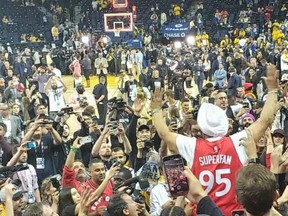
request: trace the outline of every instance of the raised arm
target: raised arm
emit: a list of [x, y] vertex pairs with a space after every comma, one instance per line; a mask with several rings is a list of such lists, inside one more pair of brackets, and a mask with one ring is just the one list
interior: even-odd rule
[[279, 88], [278, 81], [279, 71], [277, 70], [275, 65], [269, 65], [267, 68], [267, 77], [262, 78], [266, 81], [265, 82], [268, 90], [267, 98], [259, 119], [248, 128], [250, 130], [255, 143], [257, 143], [264, 134], [269, 125], [271, 125], [274, 119], [274, 117], [277, 111], [277, 96]]
[[71, 169], [73, 168], [73, 165], [75, 157], [76, 152], [80, 147], [81, 145], [78, 143], [81, 137], [77, 137], [74, 141], [72, 145], [69, 153], [66, 160], [65, 165], [67, 167]]
[[166, 143], [169, 150], [173, 151], [177, 151], [176, 143], [176, 139], [178, 135], [178, 134], [171, 132], [168, 127], [164, 121], [162, 114], [162, 108], [161, 110], [162, 104], [162, 102], [163, 90], [159, 88], [156, 88], [154, 93], [151, 97], [151, 105], [150, 105], [152, 113], [153, 119], [154, 124], [157, 131], [161, 139]]
[[91, 153], [93, 156], [97, 156], [99, 153], [99, 151], [103, 142], [106, 138], [106, 137], [110, 130], [109, 125], [110, 124], [106, 124], [101, 134], [93, 146]]

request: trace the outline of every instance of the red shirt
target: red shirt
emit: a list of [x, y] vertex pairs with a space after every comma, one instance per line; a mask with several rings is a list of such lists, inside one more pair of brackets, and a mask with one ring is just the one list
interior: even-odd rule
[[225, 215], [231, 215], [232, 210], [243, 209], [243, 207], [238, 203], [237, 203], [235, 191], [236, 179], [236, 174], [238, 170], [242, 167], [242, 164], [232, 141], [230, 137], [224, 137], [219, 140], [210, 142], [206, 140], [201, 139], [197, 139], [196, 144], [195, 151], [195, 155], [192, 167], [192, 171], [197, 178], [198, 178], [205, 190]]
[[82, 186], [80, 182], [75, 179], [75, 172], [74, 170], [69, 168], [65, 165], [63, 169], [62, 176], [62, 185], [63, 189], [65, 187], [74, 187], [81, 195], [82, 190]]
[[[91, 213], [95, 213], [97, 207], [103, 206], [107, 206], [107, 205], [111, 198], [113, 194], [113, 184], [111, 180], [110, 180], [107, 185], [105, 189], [97, 201], [93, 204], [89, 210], [89, 214]], [[94, 191], [100, 186], [94, 182], [94, 181], [90, 179], [84, 183], [86, 187], [88, 187], [92, 189]]]

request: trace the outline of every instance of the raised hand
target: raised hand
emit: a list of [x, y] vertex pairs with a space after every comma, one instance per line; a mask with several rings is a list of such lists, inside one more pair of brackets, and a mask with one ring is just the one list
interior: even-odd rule
[[160, 88], [156, 88], [153, 94], [151, 91], [151, 100], [150, 107], [151, 111], [155, 110], [156, 109], [161, 109], [161, 108], [163, 104], [163, 98], [164, 90]]
[[267, 75], [266, 77], [262, 77], [264, 80], [266, 84], [268, 91], [277, 90], [279, 89], [279, 72], [276, 67], [275, 65], [269, 64], [267, 67]]
[[141, 100], [137, 98], [136, 100], [135, 98], [134, 105], [134, 109], [135, 113], [140, 113], [144, 105]]

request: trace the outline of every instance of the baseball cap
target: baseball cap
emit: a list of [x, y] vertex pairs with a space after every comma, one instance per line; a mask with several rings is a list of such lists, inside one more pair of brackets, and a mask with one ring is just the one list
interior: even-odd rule
[[149, 126], [147, 125], [143, 125], [145, 124], [141, 125], [138, 127], [138, 132], [144, 130], [144, 129], [149, 130], [150, 130]]
[[284, 138], [285, 136], [284, 130], [280, 129], [275, 129], [272, 134], [274, 137], [275, 134], [279, 134], [283, 136]]
[[19, 189], [16, 189], [13, 193], [13, 200], [16, 200], [22, 197], [24, 193], [27, 193], [27, 191], [23, 191]]

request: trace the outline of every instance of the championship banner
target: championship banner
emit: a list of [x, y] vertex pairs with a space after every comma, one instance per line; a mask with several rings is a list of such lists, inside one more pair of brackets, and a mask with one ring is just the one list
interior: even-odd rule
[[168, 23], [162, 27], [161, 32], [162, 36], [166, 38], [183, 38], [189, 33], [190, 29], [190, 27], [189, 22], [180, 22], [178, 23]]

